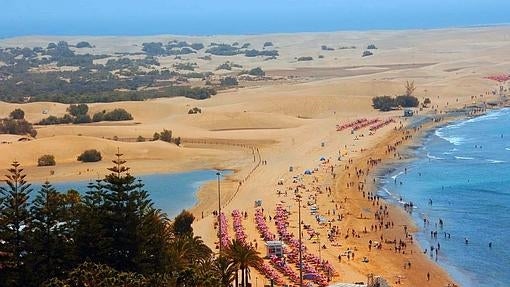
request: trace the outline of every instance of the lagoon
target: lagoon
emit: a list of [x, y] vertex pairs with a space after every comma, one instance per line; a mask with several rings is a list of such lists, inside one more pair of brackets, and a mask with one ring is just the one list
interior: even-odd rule
[[[184, 209], [189, 209], [197, 203], [196, 193], [201, 185], [208, 181], [217, 179], [216, 170], [199, 170], [190, 172], [144, 175], [139, 177], [145, 185], [144, 189], [148, 191], [151, 199], [153, 200], [155, 207], [160, 209], [167, 214], [172, 219]], [[61, 192], [65, 192], [70, 189], [74, 189], [83, 194], [87, 191], [87, 186], [90, 181], [77, 181], [73, 182], [62, 182], [52, 183], [55, 188]], [[30, 196], [34, 198], [40, 185], [33, 184], [34, 190]]]

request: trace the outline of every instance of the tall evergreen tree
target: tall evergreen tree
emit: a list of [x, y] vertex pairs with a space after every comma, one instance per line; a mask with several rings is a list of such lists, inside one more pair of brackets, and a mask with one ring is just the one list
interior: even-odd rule
[[24, 260], [27, 253], [27, 244], [30, 225], [29, 196], [32, 190], [29, 183], [26, 182], [24, 173], [18, 162], [14, 161], [8, 171], [5, 182], [7, 186], [0, 186], [0, 238], [3, 242], [0, 246], [0, 253], [8, 254], [0, 264], [3, 268], [0, 269], [0, 286], [19, 286], [23, 284], [22, 268], [24, 268]]
[[143, 226], [145, 217], [153, 210], [152, 203], [148, 196], [147, 191], [143, 190], [143, 184], [129, 173], [129, 167], [125, 166], [126, 161], [122, 159], [122, 155], [119, 151], [113, 161], [114, 166], [108, 169], [111, 173], [104, 178], [102, 186], [106, 192], [105, 199], [105, 207], [107, 214], [104, 224], [106, 225], [106, 234], [105, 238], [107, 242], [105, 249], [107, 257], [107, 264], [121, 271], [133, 271], [137, 269], [137, 259], [142, 251], [140, 247], [145, 239], [140, 232]]
[[30, 209], [32, 217], [32, 222], [30, 240], [30, 245], [27, 266], [31, 273], [35, 275], [35, 279], [32, 283], [38, 285], [46, 279], [56, 276], [62, 275], [71, 262], [71, 244], [72, 226], [68, 225], [68, 218], [66, 215], [65, 196], [57, 191], [47, 180], [42, 186], [34, 200]]
[[80, 260], [89, 260], [93, 262], [103, 263], [106, 261], [103, 260], [106, 256], [104, 248], [110, 245], [110, 243], [105, 242], [105, 230], [104, 221], [106, 217], [105, 202], [105, 197], [106, 193], [102, 187], [101, 180], [97, 180], [94, 182], [89, 183], [87, 192], [83, 198], [82, 203], [78, 209], [78, 220], [75, 233], [76, 255]]

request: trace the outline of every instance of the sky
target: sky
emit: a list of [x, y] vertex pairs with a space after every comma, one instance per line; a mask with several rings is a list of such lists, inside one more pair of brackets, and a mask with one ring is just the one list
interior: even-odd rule
[[0, 0], [0, 37], [7, 37], [25, 35], [140, 35], [163, 34], [205, 35], [218, 34], [252, 34], [286, 32], [304, 32], [350, 30], [439, 28], [510, 23], [510, 0], [335, 0], [251, 0], [137, 0]]

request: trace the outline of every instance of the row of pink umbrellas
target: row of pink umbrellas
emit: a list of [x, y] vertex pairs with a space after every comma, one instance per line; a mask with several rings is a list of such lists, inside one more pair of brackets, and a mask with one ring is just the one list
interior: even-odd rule
[[[299, 249], [301, 248], [303, 263], [301, 267], [309, 277], [311, 277], [314, 282], [320, 286], [328, 286], [328, 275], [331, 275], [335, 273], [333, 267], [329, 262], [321, 260], [320, 258], [313, 254], [307, 252], [306, 246], [300, 244], [299, 240], [291, 233], [287, 230], [288, 224], [288, 212], [284, 209], [282, 205], [278, 205], [276, 209], [276, 213], [274, 218], [278, 233], [291, 249], [288, 255], [289, 260], [297, 264], [299, 269]], [[321, 269], [319, 271], [315, 266], [317, 266]], [[327, 274], [322, 274], [322, 271]]]
[[[237, 240], [238, 240], [243, 244], [247, 245], [247, 235], [243, 226], [242, 223], [243, 218], [242, 214], [239, 210], [235, 210], [232, 212], [233, 222], [233, 226], [235, 235]], [[285, 283], [282, 277], [277, 270], [276, 270], [266, 263], [265, 262], [255, 267], [259, 272], [267, 278], [271, 280], [278, 285], [282, 285]]]
[[337, 131], [341, 131], [355, 126], [364, 122], [368, 121], [368, 119], [364, 118], [360, 119], [359, 119], [349, 122], [345, 123], [341, 125], [336, 125], [336, 127]]
[[369, 130], [372, 131], [376, 131], [381, 128], [391, 123], [395, 122], [394, 119], [388, 119], [384, 121], [370, 127]]
[[219, 221], [220, 221], [218, 233], [219, 233], [220, 240], [219, 244], [221, 244], [221, 247], [224, 248], [228, 247], [230, 243], [230, 240], [228, 232], [227, 220], [225, 215], [222, 211], [219, 215]]

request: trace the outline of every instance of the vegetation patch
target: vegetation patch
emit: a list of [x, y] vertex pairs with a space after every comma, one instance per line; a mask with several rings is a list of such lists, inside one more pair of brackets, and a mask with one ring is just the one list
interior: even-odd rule
[[56, 164], [55, 158], [54, 155], [48, 154], [44, 155], [42, 155], [42, 156], [38, 158], [38, 166], [55, 166]]
[[334, 51], [335, 49], [331, 47], [325, 46], [327, 45], [322, 45], [321, 48], [321, 50], [326, 51]]
[[303, 61], [312, 61], [313, 59], [313, 57], [309, 56], [304, 56], [297, 58], [297, 60], [298, 62]]
[[32, 137], [36, 137], [37, 131], [33, 127], [33, 125], [24, 119], [24, 111], [20, 109], [16, 109], [11, 112], [9, 117], [7, 118], [0, 119], [0, 134], [28, 135]]
[[368, 51], [364, 51], [362, 55], [362, 57], [372, 56], [374, 54], [372, 52]]
[[132, 120], [133, 118], [131, 114], [124, 109], [118, 108], [108, 112], [105, 110], [95, 113], [91, 118], [88, 114], [89, 108], [87, 104], [71, 104], [67, 110], [68, 114], [66, 114], [62, 117], [50, 116], [38, 122], [39, 125], [45, 125], [68, 124], [72, 123], [74, 124], [78, 124], [94, 122], [107, 121], [119, 121]]
[[418, 107], [420, 101], [416, 97], [412, 95], [417, 87], [414, 86], [414, 82], [407, 81], [405, 87], [406, 91], [404, 95], [400, 95], [395, 97], [387, 96], [379, 96], [372, 98], [373, 107], [381, 111], [389, 111], [399, 107], [405, 108]]
[[97, 162], [102, 160], [102, 156], [100, 152], [95, 149], [91, 149], [85, 151], [77, 157], [77, 160], [83, 162]]
[[220, 80], [220, 85], [226, 87], [233, 86], [237, 86], [239, 84], [237, 78], [232, 76], [227, 76], [229, 77], [225, 77]]

